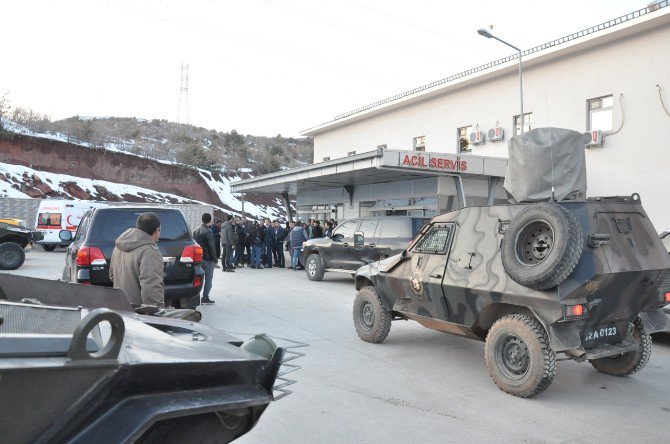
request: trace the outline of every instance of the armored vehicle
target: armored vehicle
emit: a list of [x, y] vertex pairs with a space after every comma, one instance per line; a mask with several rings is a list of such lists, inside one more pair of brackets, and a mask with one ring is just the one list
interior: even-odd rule
[[[650, 334], [668, 328], [668, 321], [662, 309], [670, 300], [670, 293], [659, 292], [659, 287], [670, 271], [670, 258], [642, 207], [640, 196], [583, 198], [586, 182], [563, 180], [563, 184], [569, 183], [565, 193], [553, 185], [549, 190], [532, 190], [539, 180], [517, 183], [517, 202], [534, 193], [546, 201], [482, 207], [467, 207], [438, 216], [423, 228], [410, 247], [398, 255], [360, 268], [355, 277], [357, 293], [353, 309], [353, 318], [357, 334], [367, 342], [382, 342], [388, 335], [392, 319], [409, 319], [417, 321], [428, 328], [485, 341], [485, 360], [492, 379], [505, 392], [522, 397], [532, 397], [544, 391], [555, 377], [557, 353], [581, 362], [587, 360], [598, 370], [609, 375], [624, 376], [640, 371], [649, 360], [652, 344]], [[579, 133], [549, 130], [524, 134], [525, 142], [551, 141], [552, 163], [561, 146], [553, 142], [569, 139], [578, 142]], [[364, 242], [364, 235], [358, 232], [356, 242]]]
[[4, 222], [0, 222], [0, 269], [5, 270], [12, 270], [20, 268], [23, 264], [25, 260], [25, 253], [24, 249], [30, 244], [43, 238], [41, 233], [32, 231], [23, 227], [17, 226]]
[[[199, 323], [163, 317], [141, 315], [125, 310], [128, 304], [120, 290], [0, 274], [0, 434], [3, 442], [20, 443], [90, 443], [150, 442], [163, 443], [204, 442], [229, 442], [249, 431], [273, 399], [273, 389], [284, 354], [284, 348], [269, 347], [264, 357], [249, 350], [261, 349], [218, 330]], [[83, 301], [83, 305], [72, 305], [77, 300]], [[99, 308], [100, 304], [114, 308]]]

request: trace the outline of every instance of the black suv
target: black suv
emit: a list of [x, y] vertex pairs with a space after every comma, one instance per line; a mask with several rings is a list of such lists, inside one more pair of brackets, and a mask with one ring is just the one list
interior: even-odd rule
[[425, 223], [429, 222], [429, 218], [424, 218], [404, 216], [386, 216], [388, 217], [359, 218], [344, 221], [335, 228], [332, 238], [311, 239], [303, 244], [301, 259], [305, 267], [308, 278], [314, 281], [321, 281], [325, 271], [343, 272], [352, 274], [360, 267], [367, 264], [396, 254], [404, 250]]
[[[202, 287], [204, 271], [200, 265], [202, 260], [202, 249], [193, 239], [183, 214], [180, 210], [163, 207], [105, 207], [90, 210], [84, 215], [72, 242], [67, 249], [63, 277], [65, 281], [92, 285], [113, 286], [109, 276], [109, 264], [116, 240], [121, 233], [134, 226], [139, 215], [146, 212], [154, 212], [161, 218], [161, 236], [157, 243], [164, 260], [165, 305], [180, 308], [192, 308], [199, 305], [199, 293]], [[61, 235], [67, 236], [67, 232], [63, 231]]]

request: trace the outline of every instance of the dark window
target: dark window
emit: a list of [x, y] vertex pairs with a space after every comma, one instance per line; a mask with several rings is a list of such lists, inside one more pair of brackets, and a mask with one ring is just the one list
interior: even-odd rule
[[148, 209], [144, 211], [138, 210], [102, 210], [97, 214], [95, 225], [93, 223], [91, 241], [105, 243], [114, 242], [118, 237], [121, 234], [129, 228], [135, 227], [137, 219], [140, 214], [149, 211], [156, 213], [159, 217], [161, 221], [161, 236], [159, 240], [190, 240], [189, 230], [181, 212], [170, 210], [156, 210]]
[[349, 238], [353, 237], [355, 231], [358, 225], [359, 220], [355, 220], [351, 221], [347, 221], [339, 225], [334, 231], [334, 235], [341, 235], [342, 237]]
[[[388, 239], [391, 238], [398, 238], [403, 236], [404, 229], [406, 225], [404, 220], [392, 219], [383, 219], [381, 222], [380, 238]], [[407, 236], [407, 233], [404, 234]]]
[[362, 220], [359, 228], [357, 231], [363, 232], [365, 237], [369, 239], [374, 237], [379, 221], [375, 220]]
[[38, 225], [43, 226], [61, 226], [61, 213], [39, 213], [38, 220]]
[[91, 214], [87, 213], [83, 218], [78, 228], [75, 236], [75, 240], [79, 240], [83, 239], [86, 235], [91, 218]]
[[419, 242], [415, 248], [415, 251], [426, 253], [445, 253], [447, 246], [451, 230], [451, 226], [432, 227], [428, 232]]

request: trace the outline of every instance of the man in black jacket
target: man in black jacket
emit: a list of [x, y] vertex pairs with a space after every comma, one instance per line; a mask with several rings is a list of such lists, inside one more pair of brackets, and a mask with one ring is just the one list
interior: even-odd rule
[[[234, 267], [238, 268], [243, 257], [247, 234], [247, 227], [239, 217], [235, 217], [236, 238], [236, 242], [233, 263]], [[247, 266], [249, 259], [249, 254], [247, 257]]]
[[273, 252], [275, 240], [275, 233], [274, 228], [271, 224], [269, 219], [265, 219], [264, 230], [265, 241], [263, 246], [264, 258], [264, 264], [265, 268], [272, 268], [273, 256]]
[[201, 304], [212, 304], [215, 302], [209, 298], [209, 295], [212, 285], [214, 267], [217, 263], [215, 243], [213, 234], [210, 228], [212, 218], [209, 213], [204, 213], [201, 217], [203, 224], [194, 231], [193, 236], [194, 240], [203, 248], [203, 259], [201, 265], [205, 273], [204, 278], [204, 283], [203, 294]]
[[287, 232], [281, 225], [278, 220], [273, 223], [274, 228], [275, 240], [273, 248], [274, 261], [275, 267], [285, 268], [285, 259], [283, 251], [283, 245], [285, 240], [287, 236]]
[[262, 247], [265, 242], [265, 231], [263, 226], [256, 221], [255, 220], [249, 232], [248, 239], [251, 246], [252, 255], [249, 261], [250, 264], [250, 268], [261, 269], [263, 268], [261, 262], [261, 253]]

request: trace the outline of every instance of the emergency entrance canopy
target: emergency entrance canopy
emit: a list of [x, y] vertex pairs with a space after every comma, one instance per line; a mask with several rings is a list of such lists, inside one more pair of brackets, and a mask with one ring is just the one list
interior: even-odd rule
[[585, 138], [587, 135], [571, 130], [559, 128], [538, 128], [511, 138], [508, 145], [509, 160], [504, 182], [504, 187], [512, 203], [535, 202], [548, 201], [552, 199], [552, 186], [554, 191], [554, 197], [557, 201], [566, 200], [585, 200], [586, 194]]

